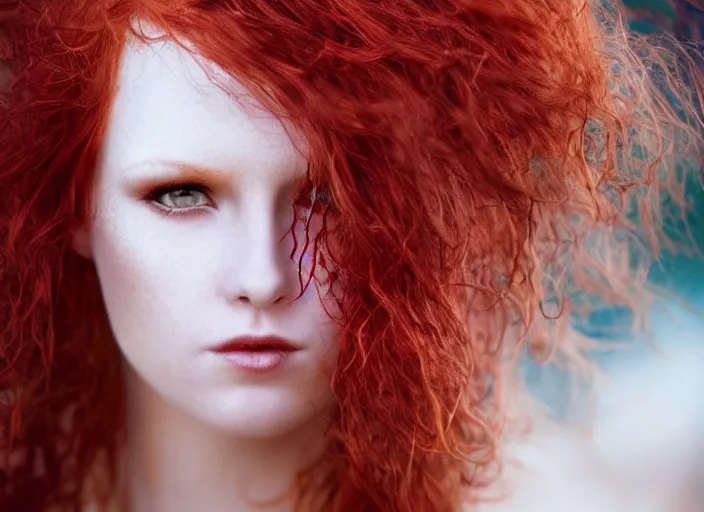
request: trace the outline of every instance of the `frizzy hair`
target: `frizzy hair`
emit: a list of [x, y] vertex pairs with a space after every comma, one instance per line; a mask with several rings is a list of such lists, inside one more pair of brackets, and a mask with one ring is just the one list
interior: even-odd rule
[[[113, 469], [123, 424], [118, 353], [108, 328], [94, 269], [71, 251], [71, 234], [89, 218], [92, 177], [109, 114], [121, 52], [129, 38], [149, 40], [139, 27], [147, 22], [238, 78], [267, 108], [299, 129], [309, 142], [310, 182], [331, 195], [324, 229], [317, 240], [336, 267], [340, 302], [341, 356], [332, 384], [339, 404], [324, 458], [299, 476], [300, 503], [313, 496], [318, 511], [453, 512], [480, 486], [494, 461], [505, 414], [504, 392], [513, 380], [510, 370], [520, 347], [529, 345], [536, 356], [578, 360], [582, 347], [570, 333], [570, 318], [586, 315], [599, 304], [644, 308], [647, 266], [664, 238], [659, 202], [666, 195], [685, 208], [685, 193], [673, 164], [701, 149], [695, 105], [704, 87], [691, 60], [678, 61], [674, 52], [625, 34], [616, 12], [604, 4], [565, 0], [455, 0], [374, 2], [354, 0], [19, 0], [0, 2], [1, 71], [0, 122], [0, 391], [0, 510], [79, 510], [89, 472], [99, 459]], [[113, 472], [89, 491], [103, 498], [115, 487]], [[678, 99], [675, 110], [665, 92]]]

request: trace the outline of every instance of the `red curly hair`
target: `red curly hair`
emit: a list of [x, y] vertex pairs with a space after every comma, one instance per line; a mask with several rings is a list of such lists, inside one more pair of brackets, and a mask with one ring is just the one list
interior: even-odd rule
[[[341, 356], [332, 384], [339, 404], [324, 458], [299, 476], [300, 504], [313, 495], [318, 511], [455, 512], [486, 479], [503, 426], [511, 365], [522, 346], [530, 346], [534, 355], [575, 360], [583, 348], [569, 334], [572, 319], [605, 305], [643, 306], [647, 266], [663, 238], [661, 200], [665, 195], [686, 208], [682, 174], [675, 173], [674, 161], [700, 151], [700, 120], [695, 113], [704, 87], [693, 63], [669, 50], [626, 35], [616, 12], [600, 1], [557, 0], [398, 0], [391, 2], [356, 0], [8, 0], [0, 2], [0, 454], [0, 509], [10, 511], [79, 510], [87, 492], [104, 498], [114, 491], [116, 456], [124, 423], [119, 355], [108, 328], [94, 268], [71, 251], [71, 234], [90, 217], [93, 174], [115, 91], [119, 58], [128, 37], [148, 38], [139, 28], [141, 20], [162, 29], [171, 38], [232, 74], [277, 116], [288, 119], [308, 138], [311, 183], [332, 195], [325, 216], [335, 228], [323, 231], [315, 242], [324, 245], [339, 272]], [[88, 476], [99, 460], [106, 464], [105, 478], [87, 490]]]

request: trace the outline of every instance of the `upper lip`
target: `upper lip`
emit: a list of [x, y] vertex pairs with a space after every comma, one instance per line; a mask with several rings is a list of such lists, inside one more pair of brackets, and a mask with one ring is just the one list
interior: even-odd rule
[[264, 336], [242, 336], [230, 339], [216, 346], [213, 351], [217, 353], [240, 352], [246, 351], [267, 350], [285, 352], [291, 352], [301, 349], [290, 341], [281, 337], [273, 335], [266, 335]]

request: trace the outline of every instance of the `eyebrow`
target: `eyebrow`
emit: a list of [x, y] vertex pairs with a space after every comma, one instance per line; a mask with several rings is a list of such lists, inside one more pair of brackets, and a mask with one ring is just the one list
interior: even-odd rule
[[220, 169], [186, 162], [166, 160], [150, 160], [136, 163], [127, 167], [122, 170], [130, 184], [131, 188], [150, 184], [156, 181], [171, 181], [183, 183], [207, 181], [215, 188], [224, 188], [230, 186], [234, 175]]
[[[228, 172], [220, 168], [206, 166], [188, 162], [160, 159], [142, 161], [123, 168], [122, 172], [126, 174], [126, 186], [132, 195], [142, 195], [147, 191], [158, 186], [205, 185], [215, 193], [231, 190], [233, 186], [237, 186], [237, 172], [232, 171]], [[279, 192], [285, 189], [290, 189], [294, 190], [307, 179], [307, 174], [283, 183]]]

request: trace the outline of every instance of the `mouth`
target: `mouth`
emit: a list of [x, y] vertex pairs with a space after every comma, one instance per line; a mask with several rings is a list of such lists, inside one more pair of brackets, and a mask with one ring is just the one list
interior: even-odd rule
[[253, 336], [243, 336], [225, 342], [215, 347], [212, 351], [219, 354], [224, 354], [242, 352], [276, 352], [287, 353], [294, 352], [301, 349], [289, 341], [277, 336], [263, 336], [259, 337]]
[[220, 356], [232, 366], [248, 373], [269, 373], [283, 366], [291, 354], [301, 349], [286, 339], [275, 336], [252, 337], [247, 336], [232, 339], [216, 347], [211, 351]]

